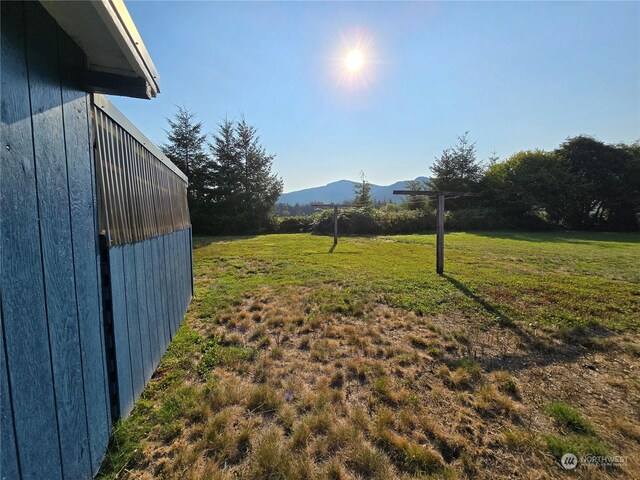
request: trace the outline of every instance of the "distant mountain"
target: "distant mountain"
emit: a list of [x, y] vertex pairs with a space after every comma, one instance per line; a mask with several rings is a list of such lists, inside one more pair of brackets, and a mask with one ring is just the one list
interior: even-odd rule
[[[358, 182], [347, 180], [341, 180], [327, 184], [324, 186], [309, 188], [282, 194], [277, 203], [286, 203], [292, 205], [298, 203], [302, 205], [312, 203], [341, 203], [354, 200], [354, 187]], [[404, 180], [385, 186], [371, 184], [371, 190], [373, 201], [387, 201], [398, 203], [402, 202], [402, 197], [393, 195], [393, 190], [402, 189], [406, 189], [408, 180]], [[417, 177], [416, 180], [425, 181], [430, 180], [426, 177]]]

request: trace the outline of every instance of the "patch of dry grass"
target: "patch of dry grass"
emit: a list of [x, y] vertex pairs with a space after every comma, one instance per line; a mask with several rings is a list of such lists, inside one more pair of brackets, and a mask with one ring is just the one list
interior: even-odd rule
[[346, 290], [340, 283], [324, 283], [312, 285], [256, 286], [235, 301], [219, 305], [214, 315], [201, 315], [197, 301], [131, 418], [118, 427], [111, 455], [121, 463], [102, 474], [111, 478], [276, 479], [545, 478], [566, 478], [556, 459], [567, 448], [578, 454], [603, 453], [628, 456], [629, 461], [620, 468], [582, 469], [583, 478], [640, 478], [640, 432], [635, 419], [640, 418], [640, 383], [633, 373], [638, 371], [637, 334], [609, 335], [605, 340], [586, 342], [589, 331], [562, 331], [458, 314], [421, 315], [389, 305], [383, 298]]

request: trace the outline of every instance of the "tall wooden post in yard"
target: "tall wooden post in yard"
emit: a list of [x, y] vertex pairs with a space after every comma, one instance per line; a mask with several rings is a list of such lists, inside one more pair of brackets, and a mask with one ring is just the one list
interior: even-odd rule
[[461, 192], [426, 190], [394, 190], [393, 194], [398, 195], [421, 196], [437, 197], [437, 220], [436, 243], [436, 272], [441, 276], [444, 272], [444, 216], [445, 198], [470, 197], [479, 196], [478, 193]]
[[333, 240], [334, 247], [338, 242], [338, 211], [339, 205], [331, 204], [313, 204], [312, 202], [311, 206], [320, 209], [326, 209], [333, 208], [333, 223], [334, 229], [333, 236]]
[[334, 206], [334, 245], [337, 245], [338, 241], [338, 205]]
[[436, 249], [437, 253], [436, 264], [436, 272], [441, 275], [443, 274], [444, 270], [444, 202], [445, 196], [441, 193], [436, 197], [438, 198], [437, 215], [437, 228]]

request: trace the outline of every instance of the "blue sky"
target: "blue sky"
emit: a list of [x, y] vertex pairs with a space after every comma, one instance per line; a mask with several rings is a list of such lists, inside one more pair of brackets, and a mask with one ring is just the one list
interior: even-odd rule
[[[258, 129], [267, 151], [276, 155], [274, 170], [284, 179], [286, 192], [345, 178], [354, 180], [362, 170], [373, 183], [383, 184], [427, 174], [435, 156], [456, 141], [456, 136], [468, 130], [482, 160], [495, 151], [502, 159], [519, 150], [535, 148], [552, 149], [569, 136], [587, 133], [607, 142], [629, 142], [640, 138], [640, 2], [542, 3], [284, 3], [127, 2], [127, 6], [160, 73], [161, 94], [150, 101], [114, 97], [114, 103], [157, 144], [165, 140], [166, 119], [181, 104], [194, 111], [210, 132], [224, 118], [238, 118], [241, 113]], [[359, 46], [365, 65], [357, 74], [348, 74], [343, 61], [348, 52]]]

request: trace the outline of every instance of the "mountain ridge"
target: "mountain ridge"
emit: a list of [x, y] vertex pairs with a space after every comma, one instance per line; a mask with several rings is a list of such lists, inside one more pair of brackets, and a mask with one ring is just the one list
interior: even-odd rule
[[[293, 205], [298, 204], [302, 205], [312, 203], [341, 203], [354, 200], [354, 186], [359, 182], [343, 179], [321, 186], [308, 188], [282, 194], [276, 203]], [[392, 194], [393, 190], [408, 188], [406, 183], [412, 180], [401, 180], [389, 185], [383, 185], [371, 184], [371, 195], [374, 201], [399, 203], [403, 198]], [[421, 176], [414, 179], [425, 182], [431, 180], [427, 177]]]

